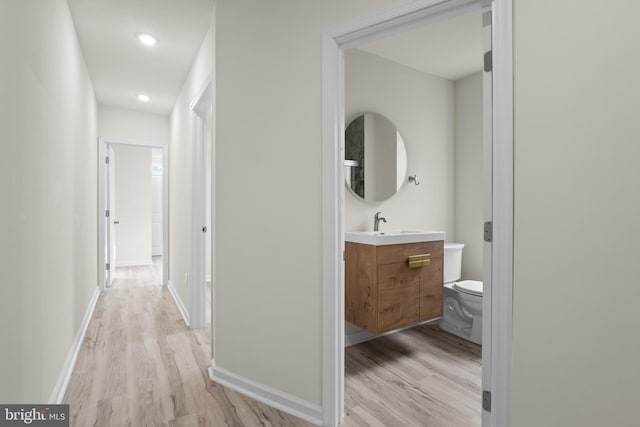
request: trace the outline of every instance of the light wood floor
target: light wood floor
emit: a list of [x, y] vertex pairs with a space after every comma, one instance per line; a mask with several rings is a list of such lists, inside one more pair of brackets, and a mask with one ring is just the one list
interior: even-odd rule
[[436, 324], [417, 327], [346, 348], [345, 406], [346, 416], [342, 426], [429, 427], [472, 427], [481, 425], [481, 347], [440, 330]]
[[[154, 267], [117, 268], [114, 286], [100, 295], [63, 402], [70, 404], [71, 426], [248, 426], [312, 426], [307, 422], [272, 408], [210, 381], [207, 372], [210, 362], [210, 331], [208, 327], [196, 331], [187, 328], [166, 287], [161, 286], [161, 264], [156, 258]], [[346, 416], [342, 426], [383, 426], [387, 427], [436, 426], [459, 427], [480, 426], [480, 347], [440, 331], [435, 326], [423, 326], [347, 348], [346, 353], [345, 402]]]
[[195, 330], [187, 328], [166, 287], [161, 286], [160, 267], [157, 261], [155, 267], [130, 267], [117, 269], [114, 285], [100, 296], [83, 344], [64, 399], [70, 406], [70, 426], [106, 426], [110, 427], [133, 426], [310, 426], [312, 425], [210, 381], [207, 370], [210, 364], [210, 328]]

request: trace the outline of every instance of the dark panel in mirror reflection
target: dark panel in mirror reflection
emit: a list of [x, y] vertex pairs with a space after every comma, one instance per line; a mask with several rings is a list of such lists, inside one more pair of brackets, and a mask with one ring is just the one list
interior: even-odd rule
[[364, 188], [365, 184], [364, 177], [365, 170], [364, 153], [365, 148], [364, 141], [364, 115], [360, 115], [353, 120], [346, 129], [345, 142], [345, 159], [351, 160], [355, 162], [352, 166], [348, 168], [346, 172], [350, 171], [350, 175], [347, 179], [352, 191], [359, 196], [364, 199], [365, 195]]

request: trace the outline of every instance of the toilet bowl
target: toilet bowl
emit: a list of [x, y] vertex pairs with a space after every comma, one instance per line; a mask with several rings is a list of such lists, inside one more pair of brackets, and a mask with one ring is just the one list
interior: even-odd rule
[[461, 265], [463, 244], [455, 243], [446, 243], [444, 247], [444, 270], [443, 315], [440, 322], [440, 328], [455, 335], [478, 344], [482, 344], [482, 300], [483, 286], [482, 282], [470, 280], [458, 281], [461, 277]]

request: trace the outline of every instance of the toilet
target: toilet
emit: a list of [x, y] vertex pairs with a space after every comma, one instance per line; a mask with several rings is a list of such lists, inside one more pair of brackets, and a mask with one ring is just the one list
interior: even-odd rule
[[479, 281], [467, 280], [460, 281], [461, 275], [462, 251], [465, 244], [457, 243], [444, 243], [444, 268], [443, 313], [440, 323], [440, 328], [455, 335], [478, 344], [482, 344], [482, 305], [483, 283]]

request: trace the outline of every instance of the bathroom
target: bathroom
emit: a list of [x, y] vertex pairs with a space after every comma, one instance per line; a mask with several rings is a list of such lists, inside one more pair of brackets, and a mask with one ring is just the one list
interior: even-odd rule
[[[483, 51], [482, 12], [476, 11], [349, 50], [345, 54], [345, 181], [345, 224], [347, 248], [345, 268], [348, 276], [350, 268], [349, 241], [358, 243], [358, 232], [372, 236], [374, 229], [392, 236], [396, 230], [421, 230], [442, 232], [432, 239], [440, 240], [444, 235], [440, 268], [444, 271], [444, 280], [470, 281], [473, 302], [481, 308], [483, 269]], [[357, 361], [380, 359], [374, 363], [374, 369], [422, 348], [409, 341], [422, 339], [418, 330], [427, 318], [429, 346], [439, 346], [444, 342], [452, 344], [453, 354], [463, 347], [472, 353], [471, 370], [453, 374], [468, 386], [472, 409], [458, 413], [453, 409], [442, 419], [480, 426], [481, 336], [482, 316], [472, 316], [451, 283], [438, 296], [439, 312], [409, 321], [408, 333], [396, 331], [406, 327], [382, 328], [369, 332], [349, 322], [349, 277], [345, 277], [347, 323], [345, 323], [347, 412], [357, 417], [358, 399], [349, 400], [350, 390], [357, 390], [358, 385], [348, 386], [367, 372], [366, 364]], [[386, 126], [394, 147], [373, 161], [360, 152], [356, 135], [358, 126], [366, 133]], [[364, 341], [373, 347], [371, 353], [355, 349]], [[455, 259], [461, 255], [461, 271], [456, 275]], [[449, 356], [445, 348], [437, 357], [447, 360]], [[430, 261], [436, 266], [439, 258], [434, 254]], [[452, 400], [457, 398], [450, 390], [445, 392]], [[383, 347], [391, 347], [389, 354], [382, 351]], [[366, 244], [387, 244], [359, 240]], [[390, 342], [382, 343], [380, 336]], [[418, 310], [415, 305], [408, 310]], [[377, 177], [370, 176], [374, 170]]]

